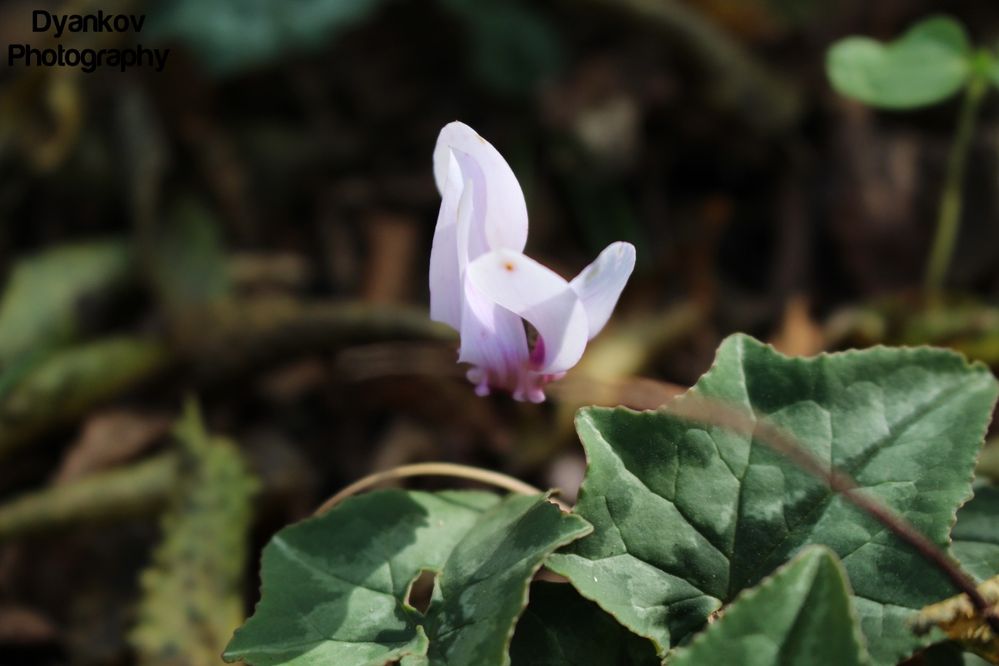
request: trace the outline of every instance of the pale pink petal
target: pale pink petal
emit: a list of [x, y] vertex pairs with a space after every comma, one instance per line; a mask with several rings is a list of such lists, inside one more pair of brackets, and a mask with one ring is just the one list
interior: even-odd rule
[[456, 160], [452, 157], [448, 163], [447, 175], [442, 186], [442, 200], [432, 245], [429, 276], [431, 311], [431, 319], [447, 324], [456, 330], [460, 330], [462, 305], [461, 272], [464, 262], [459, 262], [458, 231], [459, 212], [463, 189], [463, 181], [461, 171]]
[[[463, 175], [464, 185], [458, 209], [457, 246], [459, 269], [463, 273], [468, 262], [489, 250], [485, 236], [484, 221], [484, 214], [476, 202], [476, 191], [482, 187]], [[460, 164], [469, 162], [469, 158], [462, 154], [455, 154], [455, 162]]]
[[578, 362], [584, 350], [588, 337], [588, 328], [585, 311], [575, 292], [568, 282], [546, 267], [522, 254], [511, 250], [495, 250], [471, 262], [466, 269], [466, 278], [485, 298], [527, 320], [538, 331], [541, 353], [532, 359], [535, 363], [532, 369], [543, 374], [554, 374], [566, 371]]
[[464, 288], [464, 299], [460, 335], [461, 344], [458, 361], [468, 363], [476, 367], [469, 371], [469, 379], [476, 385], [476, 393], [487, 395], [490, 387], [516, 391], [528, 362], [528, 345], [522, 320], [514, 314], [498, 306], [466, 281]]
[[588, 321], [588, 336], [591, 340], [604, 326], [610, 317], [619, 297], [633, 270], [635, 263], [635, 247], [628, 242], [615, 242], [603, 250], [594, 262], [585, 268], [570, 284], [578, 295], [585, 309]]
[[474, 183], [473, 207], [480, 219], [472, 221], [481, 224], [483, 242], [476, 242], [476, 233], [471, 234], [470, 258], [474, 259], [488, 249], [505, 248], [522, 251], [527, 242], [528, 220], [525, 200], [517, 178], [505, 160], [496, 149], [467, 125], [457, 121], [448, 124], [441, 130], [433, 156], [435, 178], [439, 190], [443, 193], [448, 174], [451, 153], [457, 158], [465, 180]]

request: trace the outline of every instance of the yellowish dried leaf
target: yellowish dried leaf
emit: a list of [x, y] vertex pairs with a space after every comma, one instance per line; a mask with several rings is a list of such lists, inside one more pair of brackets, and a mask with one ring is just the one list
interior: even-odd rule
[[[920, 612], [915, 621], [914, 628], [919, 633], [926, 633], [935, 627], [943, 630], [949, 638], [961, 644], [964, 648], [977, 654], [993, 664], [999, 664], [999, 638], [994, 634], [983, 616], [976, 612], [967, 596], [962, 594], [926, 607]], [[999, 613], [999, 576], [995, 576], [981, 584], [978, 588], [982, 595], [990, 605], [993, 613]]]

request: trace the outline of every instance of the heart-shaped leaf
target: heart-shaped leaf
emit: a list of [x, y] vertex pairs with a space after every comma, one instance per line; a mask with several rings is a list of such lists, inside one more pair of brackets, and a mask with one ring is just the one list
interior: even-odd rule
[[[230, 661], [241, 659], [253, 665], [292, 664], [351, 664], [376, 666], [402, 659], [407, 664], [505, 666], [514, 624], [526, 604], [528, 582], [553, 550], [591, 531], [591, 527], [577, 516], [565, 515], [542, 496], [515, 496], [504, 499], [482, 492], [445, 492], [437, 493], [382, 491], [350, 499], [322, 516], [288, 527], [277, 534], [263, 551], [262, 598], [253, 617], [235, 634], [223, 657]], [[406, 601], [410, 586], [420, 571], [437, 572], [433, 598], [425, 616]]]
[[953, 541], [952, 552], [966, 570], [981, 580], [987, 579], [999, 575], [999, 488], [992, 486], [980, 486], [975, 489], [975, 497], [959, 510], [956, 524], [951, 534]]
[[921, 644], [906, 624], [914, 610], [954, 593], [944, 577], [874, 520], [758, 439], [730, 427], [733, 413], [750, 424], [764, 420], [781, 428], [818, 459], [850, 474], [867, 494], [905, 517], [941, 548], [947, 548], [956, 510], [969, 496], [972, 470], [996, 396], [996, 381], [985, 366], [968, 364], [953, 352], [925, 348], [868, 350], [793, 360], [748, 337], [737, 335], [723, 341], [713, 367], [673, 407], [703, 403], [716, 406], [718, 421], [698, 422], [663, 411], [638, 413], [623, 409], [583, 409], [576, 423], [590, 462], [576, 511], [594, 525], [595, 533], [552, 557], [548, 564], [630, 629], [657, 642], [662, 652], [701, 627], [709, 615], [763, 578], [805, 544], [826, 544], [842, 558], [855, 591], [855, 603], [875, 661], [892, 664]]
[[757, 586], [742, 592], [717, 621], [695, 638], [689, 647], [677, 650], [669, 662], [670, 666], [699, 666], [709, 664], [738, 664], [742, 666], [775, 666], [779, 664], [807, 664], [811, 666], [862, 666], [870, 663], [851, 602], [846, 574], [838, 559], [829, 549], [811, 546]]
[[852, 36], [836, 42], [827, 52], [826, 69], [833, 87], [840, 93], [874, 106], [892, 109], [914, 108], [937, 103], [953, 95], [967, 82], [972, 65], [972, 51], [964, 27], [952, 18], [941, 16], [922, 20], [899, 38], [887, 45], [868, 37]]

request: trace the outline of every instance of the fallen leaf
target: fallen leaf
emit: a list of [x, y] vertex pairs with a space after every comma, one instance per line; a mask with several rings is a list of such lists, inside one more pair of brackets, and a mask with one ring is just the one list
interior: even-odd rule
[[[942, 629], [950, 639], [956, 641], [966, 649], [977, 654], [993, 664], [999, 664], [999, 638], [992, 631], [982, 616], [976, 612], [967, 596], [962, 594], [928, 606], [921, 610], [914, 622], [914, 630], [922, 635], [935, 627]], [[977, 588], [991, 607], [992, 613], [999, 613], [999, 575], [985, 581]]]
[[170, 421], [165, 415], [147, 414], [118, 410], [108, 410], [94, 415], [85, 422], [80, 436], [66, 454], [52, 482], [62, 484], [114, 466], [132, 459], [144, 451], [170, 428]]

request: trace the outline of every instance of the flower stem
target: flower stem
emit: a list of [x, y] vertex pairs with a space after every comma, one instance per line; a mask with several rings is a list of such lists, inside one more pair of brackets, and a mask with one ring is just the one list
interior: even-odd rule
[[440, 476], [455, 477], [495, 486], [516, 494], [542, 494], [541, 490], [507, 475], [470, 466], [439, 462], [405, 465], [369, 475], [349, 485], [328, 499], [315, 511], [315, 515], [322, 515], [347, 498], [382, 483], [408, 477], [419, 476]]
[[964, 174], [978, 112], [987, 89], [987, 79], [979, 73], [974, 73], [965, 89], [954, 140], [948, 158], [945, 182], [938, 209], [937, 226], [926, 271], [925, 288], [928, 302], [938, 301], [950, 265], [959, 228], [962, 208]]

